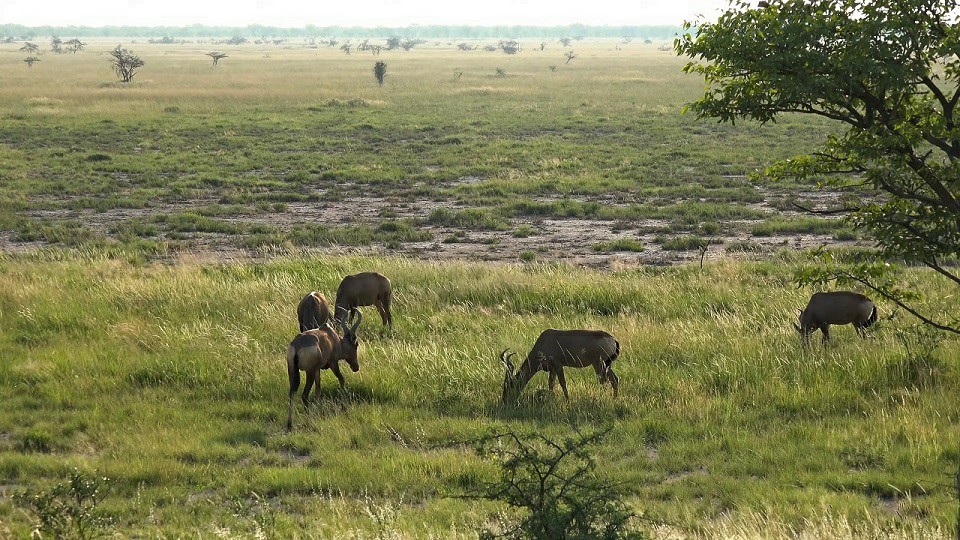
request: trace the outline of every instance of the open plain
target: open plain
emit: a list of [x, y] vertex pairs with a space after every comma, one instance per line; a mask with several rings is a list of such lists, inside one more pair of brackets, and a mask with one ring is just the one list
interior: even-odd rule
[[[146, 62], [132, 84], [117, 84], [103, 53], [117, 44], [93, 41], [78, 54], [45, 55], [29, 68], [16, 45], [0, 45], [0, 437], [0, 537], [29, 538], [33, 519], [13, 502], [12, 494], [61, 482], [73, 467], [110, 478], [104, 506], [121, 538], [472, 538], [499, 507], [462, 496], [495, 473], [492, 465], [458, 443], [502, 426], [557, 436], [612, 423], [613, 429], [596, 454], [602, 472], [627, 488], [641, 528], [655, 538], [948, 538], [958, 510], [951, 482], [958, 463], [960, 343], [935, 337], [881, 301], [881, 321], [863, 341], [849, 328], [836, 329], [834, 343], [803, 350], [790, 323], [813, 291], [794, 286], [794, 271], [811, 261], [807, 248], [826, 244], [851, 257], [871, 244], [842, 221], [801, 215], [790, 202], [820, 207], [840, 198], [809, 183], [770, 183], [749, 174], [806, 150], [830, 132], [827, 124], [793, 117], [771, 125], [720, 125], [681, 114], [682, 106], [703, 93], [701, 80], [681, 74], [682, 61], [656, 43], [575, 42], [572, 48], [528, 42], [519, 54], [457, 49], [455, 41], [431, 41], [408, 51], [361, 52], [291, 41], [278, 45], [124, 44]], [[360, 373], [347, 373], [347, 397], [338, 396], [332, 375], [324, 371], [320, 398], [307, 412], [298, 403], [293, 434], [285, 433], [287, 383], [284, 350], [296, 331], [296, 304], [311, 289], [332, 297], [343, 274], [378, 269], [394, 281], [396, 332], [386, 332], [369, 307], [360, 332]], [[619, 398], [597, 384], [592, 370], [568, 370], [571, 400], [547, 389], [545, 373], [535, 377], [517, 405], [501, 404], [500, 349], [526, 351], [545, 327], [605, 329], [621, 342]], [[907, 269], [902, 279], [923, 294], [923, 309], [940, 314], [954, 304], [947, 287], [920, 269]], [[379, 87], [371, 71], [376, 59], [387, 63], [386, 83]], [[205, 54], [215, 49], [229, 54], [215, 68]]]

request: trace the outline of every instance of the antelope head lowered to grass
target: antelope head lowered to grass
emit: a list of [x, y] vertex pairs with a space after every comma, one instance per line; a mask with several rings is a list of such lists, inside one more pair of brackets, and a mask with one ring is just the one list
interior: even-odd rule
[[866, 336], [865, 329], [875, 323], [877, 319], [877, 309], [871, 300], [862, 294], [846, 291], [819, 292], [812, 295], [806, 307], [799, 313], [799, 324], [793, 323], [794, 327], [800, 334], [804, 344], [808, 343], [810, 335], [818, 328], [822, 333], [822, 340], [825, 344], [829, 339], [829, 325], [843, 325], [852, 323], [858, 334], [862, 337]]
[[342, 392], [345, 388], [345, 379], [338, 366], [339, 360], [346, 360], [354, 373], [359, 371], [357, 355], [359, 345], [356, 333], [362, 319], [362, 314], [355, 312], [356, 322], [350, 327], [345, 322], [339, 321], [343, 333], [341, 337], [330, 325], [308, 330], [296, 336], [287, 348], [287, 357], [289, 384], [289, 394], [287, 430], [292, 430], [293, 401], [295, 394], [300, 385], [300, 370], [306, 372], [307, 376], [302, 398], [305, 407], [308, 406], [308, 399], [312, 387], [316, 381], [318, 394], [320, 388], [319, 373], [321, 369], [330, 369], [338, 379]]
[[620, 343], [607, 332], [588, 330], [558, 330], [548, 329], [541, 334], [521, 366], [517, 370], [509, 359], [516, 353], [508, 353], [509, 349], [502, 351], [500, 358], [506, 370], [503, 386], [503, 401], [515, 399], [523, 388], [536, 373], [542, 370], [549, 372], [549, 388], [553, 389], [558, 379], [565, 397], [569, 399], [563, 368], [568, 367], [580, 368], [590, 366], [594, 368], [601, 384], [610, 382], [615, 398], [618, 393], [619, 380], [612, 368], [612, 363], [620, 354]]
[[324, 295], [314, 291], [304, 297], [299, 304], [297, 310], [300, 332], [304, 332], [308, 330], [320, 328], [326, 324], [331, 318], [329, 305]]
[[338, 320], [348, 320], [352, 315], [357, 307], [375, 305], [381, 315], [383, 324], [388, 326], [392, 331], [392, 316], [390, 310], [392, 295], [392, 288], [390, 280], [381, 274], [374, 272], [364, 272], [344, 277], [338, 288], [335, 303], [335, 315]]

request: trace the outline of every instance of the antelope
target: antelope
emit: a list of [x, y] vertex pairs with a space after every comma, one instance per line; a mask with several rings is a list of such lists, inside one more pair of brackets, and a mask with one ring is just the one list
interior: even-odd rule
[[339, 368], [338, 360], [346, 360], [354, 373], [359, 371], [357, 352], [359, 343], [355, 333], [362, 319], [362, 314], [356, 312], [356, 323], [349, 327], [345, 322], [339, 321], [343, 334], [342, 338], [329, 324], [320, 328], [310, 329], [297, 335], [288, 346], [287, 359], [289, 382], [289, 391], [287, 431], [291, 431], [294, 405], [294, 396], [300, 385], [300, 371], [306, 372], [306, 384], [301, 397], [306, 408], [310, 391], [316, 380], [318, 395], [320, 388], [319, 374], [321, 369], [330, 369], [338, 379], [341, 391], [345, 390], [345, 379]]
[[297, 312], [300, 330], [301, 333], [311, 329], [321, 328], [331, 319], [329, 305], [324, 295], [314, 291], [304, 297], [298, 305]]
[[829, 328], [830, 324], [839, 325], [852, 324], [861, 337], [866, 337], [865, 329], [875, 323], [877, 319], [877, 309], [871, 300], [862, 294], [846, 291], [819, 292], [812, 295], [805, 309], [799, 311], [799, 324], [793, 323], [794, 327], [800, 334], [804, 344], [808, 343], [810, 335], [817, 329], [821, 330], [823, 344], [829, 340]]
[[614, 398], [618, 395], [619, 380], [612, 368], [612, 363], [620, 354], [620, 343], [607, 332], [588, 330], [560, 330], [548, 329], [541, 333], [522, 365], [517, 370], [509, 359], [516, 354], [507, 349], [500, 353], [500, 359], [506, 370], [503, 385], [502, 400], [505, 402], [517, 396], [523, 388], [536, 373], [542, 370], [549, 372], [549, 388], [553, 390], [558, 379], [565, 398], [569, 399], [563, 367], [593, 367], [601, 385], [608, 381], [613, 389]]
[[335, 303], [335, 311], [337, 320], [349, 320], [354, 312], [359, 313], [356, 309], [357, 307], [375, 305], [381, 316], [382, 323], [392, 329], [392, 317], [390, 311], [392, 292], [390, 280], [381, 274], [374, 272], [364, 272], [344, 277], [338, 288]]

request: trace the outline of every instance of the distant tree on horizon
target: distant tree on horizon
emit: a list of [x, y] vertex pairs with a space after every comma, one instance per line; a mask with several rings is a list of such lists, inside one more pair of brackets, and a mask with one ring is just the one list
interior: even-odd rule
[[118, 45], [109, 53], [111, 57], [110, 61], [112, 69], [121, 79], [125, 83], [129, 83], [135, 75], [138, 69], [145, 64], [142, 59], [120, 45]]
[[384, 85], [385, 76], [387, 71], [387, 66], [385, 62], [381, 61], [377, 61], [374, 66], [373, 71], [374, 75], [378, 82], [381, 87]]
[[205, 54], [212, 58], [212, 65], [217, 66], [220, 59], [228, 57], [225, 53], [215, 51]]

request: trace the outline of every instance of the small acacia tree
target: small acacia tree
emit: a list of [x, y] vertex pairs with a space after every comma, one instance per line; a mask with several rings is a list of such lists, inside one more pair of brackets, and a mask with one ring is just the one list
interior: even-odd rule
[[593, 451], [612, 428], [607, 427], [591, 433], [576, 433], [563, 439], [552, 439], [539, 434], [525, 434], [512, 431], [494, 432], [474, 442], [474, 448], [479, 456], [496, 460], [500, 470], [495, 481], [485, 483], [466, 497], [503, 502], [519, 512], [515, 519], [500, 520], [499, 530], [486, 529], [479, 534], [481, 539], [505, 538], [509, 539], [594, 540], [618, 540], [639, 539], [643, 536], [630, 526], [634, 513], [624, 500], [622, 487], [598, 475]]
[[566, 62], [564, 63], [567, 64], [573, 59], [577, 57], [578, 55], [572, 51], [569, 51], [565, 53]]
[[220, 60], [229, 56], [224, 53], [215, 51], [214, 52], [210, 52], [206, 54], [208, 56], [212, 58], [212, 65], [217, 67], [219, 60]]
[[76, 53], [83, 50], [85, 47], [87, 45], [77, 38], [74, 38], [62, 44], [72, 53]]
[[27, 63], [28, 67], [32, 68], [32, 66], [35, 62], [39, 62], [40, 58], [34, 56], [30, 56], [26, 58], [25, 57], [24, 62]]
[[135, 75], [138, 69], [144, 65], [144, 61], [120, 45], [110, 51], [110, 62], [113, 70], [121, 79], [125, 83], [130, 82]]
[[826, 256], [823, 264], [797, 276], [800, 283], [856, 283], [878, 293], [936, 328], [960, 335], [957, 313], [923, 314], [909, 305], [909, 293], [897, 287], [887, 262], [893, 260], [928, 266], [960, 292], [960, 275], [954, 266], [960, 253], [960, 115], [960, 25], [954, 0], [771, 0], [756, 8], [741, 0], [735, 0], [715, 23], [686, 24], [686, 33], [675, 41], [675, 51], [692, 59], [684, 71], [703, 75], [710, 86], [704, 96], [690, 106], [698, 115], [732, 123], [739, 119], [773, 122], [783, 113], [797, 113], [827, 118], [842, 130], [825, 138], [821, 148], [767, 169], [769, 177], [822, 178], [823, 183], [854, 194], [840, 206], [826, 211], [844, 214], [854, 226], [870, 233], [879, 247], [876, 258], [851, 265], [840, 264]]
[[51, 538], [73, 538], [84, 540], [103, 537], [113, 520], [104, 514], [99, 507], [109, 488], [109, 480], [74, 469], [68, 479], [45, 491], [33, 491], [29, 490], [15, 494], [14, 502], [35, 516], [38, 522], [38, 530]]
[[381, 61], [377, 61], [373, 67], [373, 71], [374, 75], [380, 86], [383, 86], [387, 70], [387, 66], [385, 62]]
[[23, 52], [30, 54], [39, 54], [40, 52], [39, 46], [33, 43], [27, 42], [24, 46], [19, 49], [22, 53]]

